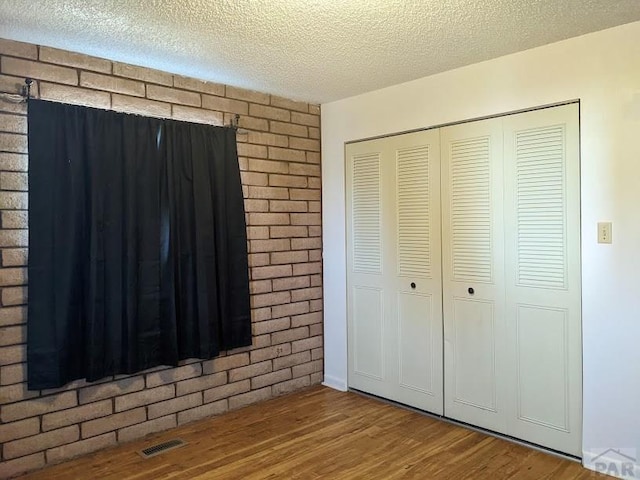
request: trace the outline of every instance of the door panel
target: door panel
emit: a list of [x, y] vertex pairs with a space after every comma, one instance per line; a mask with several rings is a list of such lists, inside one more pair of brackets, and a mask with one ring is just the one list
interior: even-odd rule
[[508, 398], [510, 435], [577, 456], [581, 455], [582, 383], [581, 332], [580, 210], [578, 104], [572, 104], [504, 117], [505, 169], [505, 215], [507, 340], [510, 362]]
[[[348, 310], [349, 358], [349, 386], [438, 414], [442, 414], [442, 315], [441, 292], [439, 133], [435, 130], [402, 135], [346, 145], [347, 175], [348, 288], [350, 292]], [[382, 299], [380, 303], [360, 291], [364, 288], [378, 288]], [[381, 364], [383, 373], [378, 375]], [[378, 343], [378, 331], [382, 339]]]
[[504, 362], [506, 362], [504, 340], [505, 333], [502, 222], [502, 128], [500, 118], [442, 128], [441, 135], [442, 169], [443, 298], [445, 350], [445, 416], [504, 433], [506, 429]]

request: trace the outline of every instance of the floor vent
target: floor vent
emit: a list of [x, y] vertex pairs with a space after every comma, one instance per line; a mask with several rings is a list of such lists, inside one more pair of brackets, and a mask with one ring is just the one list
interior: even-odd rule
[[174, 439], [158, 444], [157, 444], [139, 451], [137, 452], [144, 458], [149, 458], [160, 454], [169, 450], [177, 448], [188, 444], [180, 439]]

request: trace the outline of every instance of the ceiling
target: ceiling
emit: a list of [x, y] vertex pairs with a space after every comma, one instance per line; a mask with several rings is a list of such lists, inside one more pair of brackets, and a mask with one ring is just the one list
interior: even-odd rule
[[146, 0], [1, 0], [0, 5], [0, 37], [55, 47], [301, 100], [324, 103], [564, 39], [634, 21], [640, 20], [640, 0]]

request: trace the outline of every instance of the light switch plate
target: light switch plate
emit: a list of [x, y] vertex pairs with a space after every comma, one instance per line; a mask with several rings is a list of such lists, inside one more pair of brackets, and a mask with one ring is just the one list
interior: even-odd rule
[[611, 222], [598, 222], [598, 243], [607, 244], [612, 244], [612, 226]]

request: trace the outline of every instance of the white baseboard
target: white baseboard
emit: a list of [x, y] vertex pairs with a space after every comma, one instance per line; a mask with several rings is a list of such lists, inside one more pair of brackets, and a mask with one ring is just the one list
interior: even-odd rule
[[327, 375], [325, 375], [322, 383], [323, 385], [343, 392], [347, 391], [347, 384], [345, 380]]
[[636, 480], [640, 479], [640, 466], [635, 449], [622, 448], [618, 449], [609, 448], [611, 449], [602, 449], [595, 453], [592, 451], [583, 451], [583, 466], [590, 470], [626, 480]]

